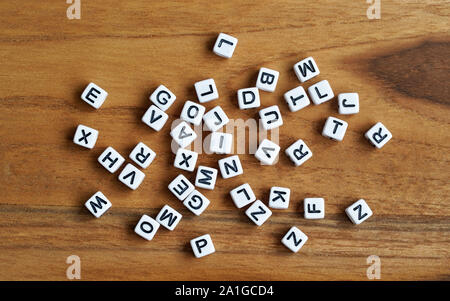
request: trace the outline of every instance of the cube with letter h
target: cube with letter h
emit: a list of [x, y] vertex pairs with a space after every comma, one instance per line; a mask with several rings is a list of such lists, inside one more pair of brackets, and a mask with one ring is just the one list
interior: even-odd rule
[[114, 148], [110, 147], [109, 147], [105, 149], [105, 150], [98, 158], [98, 162], [104, 167], [111, 173], [113, 173], [118, 170], [125, 160]]

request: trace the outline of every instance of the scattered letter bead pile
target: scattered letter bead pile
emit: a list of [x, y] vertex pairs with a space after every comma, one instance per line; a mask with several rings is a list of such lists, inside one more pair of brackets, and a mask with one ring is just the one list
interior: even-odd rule
[[[174, 159], [173, 167], [189, 172], [195, 172], [199, 153], [186, 149], [198, 136], [191, 126], [199, 126], [202, 122], [211, 133], [205, 139], [204, 146], [210, 154], [229, 155], [218, 160], [218, 168], [198, 165], [194, 185], [181, 173], [168, 184], [169, 191], [194, 215], [200, 216], [212, 202], [197, 189], [214, 190], [219, 170], [223, 179], [241, 176], [244, 172], [239, 156], [233, 155], [233, 134], [220, 132], [230, 121], [220, 104], [207, 111], [201, 104], [219, 99], [219, 93], [214, 79], [210, 78], [194, 83], [198, 102], [186, 100], [180, 114], [181, 121], [171, 129], [170, 135], [178, 146]], [[268, 206], [256, 197], [249, 183], [244, 183], [230, 191], [231, 198], [237, 208], [249, 207], [244, 212], [255, 225], [261, 226], [269, 220], [275, 210], [277, 214], [288, 208], [291, 201], [291, 189], [287, 187], [271, 187], [269, 195]], [[147, 169], [158, 155], [143, 142], [139, 142], [128, 155], [133, 164], [127, 162], [118, 176], [118, 180], [131, 189], [136, 190], [144, 182], [145, 174], [141, 169]], [[291, 112], [296, 112], [309, 106], [311, 102], [316, 105], [330, 101], [335, 95], [328, 80], [321, 80], [307, 87], [308, 94], [301, 85], [284, 93], [284, 100]], [[254, 87], [237, 89], [237, 104], [242, 111], [260, 108], [262, 102], [260, 92], [274, 92], [278, 83], [280, 72], [261, 66]], [[151, 94], [149, 98], [151, 103], [141, 121], [157, 132], [163, 128], [170, 117], [166, 112], [177, 99], [173, 92], [161, 84]], [[172, 231], [176, 228], [182, 218], [182, 214], [166, 204], [154, 218], [144, 214], [137, 223], [134, 230], [136, 234], [149, 241], [154, 238], [160, 226]], [[254, 156], [260, 162], [261, 166], [277, 164], [281, 146], [271, 140], [263, 139], [259, 144]], [[267, 131], [281, 127], [283, 123], [283, 118], [278, 104], [258, 109], [261, 126]], [[347, 121], [329, 115], [324, 124], [322, 135], [336, 141], [343, 141], [349, 125]], [[312, 151], [303, 140], [298, 139], [283, 151], [295, 166], [300, 166], [312, 157]], [[98, 161], [109, 173], [116, 173], [124, 164], [126, 159], [110, 145], [98, 156]], [[99, 136], [99, 130], [80, 124], [76, 128], [73, 143], [88, 149], [94, 149]], [[313, 57], [308, 57], [295, 64], [293, 68], [298, 79], [302, 84], [321, 74]], [[358, 92], [338, 93], [338, 113], [345, 116], [359, 113], [360, 105]], [[358, 225], [371, 217], [373, 213], [366, 201], [361, 198], [344, 211], [352, 223]], [[95, 83], [89, 83], [81, 96], [82, 100], [96, 109], [100, 109], [109, 94]], [[365, 133], [365, 137], [375, 148], [382, 148], [392, 137], [392, 133], [379, 121]], [[238, 42], [235, 37], [220, 32], [212, 51], [217, 55], [228, 59], [232, 57]], [[319, 220], [325, 218], [325, 200], [321, 198], [305, 198], [303, 202], [304, 219]], [[100, 218], [113, 205], [102, 192], [98, 191], [86, 201], [85, 206], [96, 218]], [[298, 252], [308, 240], [308, 236], [293, 225], [280, 241], [293, 252]], [[210, 235], [206, 234], [190, 240], [194, 256], [198, 258], [211, 254], [216, 251]]]

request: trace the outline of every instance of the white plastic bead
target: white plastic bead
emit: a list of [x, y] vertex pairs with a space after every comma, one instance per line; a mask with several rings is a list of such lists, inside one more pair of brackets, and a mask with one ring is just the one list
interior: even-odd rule
[[98, 137], [98, 131], [92, 128], [80, 124], [77, 128], [73, 139], [73, 142], [78, 145], [82, 146], [86, 148], [91, 149], [94, 147]]

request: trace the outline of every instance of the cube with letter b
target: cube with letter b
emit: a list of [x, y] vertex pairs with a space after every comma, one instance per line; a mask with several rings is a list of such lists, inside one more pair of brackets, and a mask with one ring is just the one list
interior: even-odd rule
[[276, 87], [279, 76], [279, 72], [278, 71], [262, 67], [259, 72], [256, 84], [256, 87], [261, 90], [269, 92], [274, 92]]

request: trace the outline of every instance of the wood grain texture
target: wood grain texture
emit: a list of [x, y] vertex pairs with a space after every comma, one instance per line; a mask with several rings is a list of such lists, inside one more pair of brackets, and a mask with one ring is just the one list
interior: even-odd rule
[[[450, 215], [449, 204], [450, 153], [449, 76], [450, 41], [448, 33], [450, 8], [447, 1], [382, 1], [381, 20], [367, 20], [367, 1], [179, 1], [82, 1], [81, 20], [67, 20], [65, 1], [29, 1], [0, 1], [0, 192], [0, 280], [66, 280], [67, 256], [75, 254], [81, 257], [83, 280], [366, 280], [367, 256], [374, 254], [382, 259], [382, 280], [449, 280]], [[280, 146], [284, 149], [301, 137], [315, 154], [304, 166], [295, 168], [283, 154], [275, 167], [260, 166], [252, 154], [240, 155], [245, 175], [226, 180], [219, 178], [215, 190], [204, 192], [212, 203], [203, 215], [196, 217], [168, 192], [167, 185], [179, 172], [172, 165], [174, 156], [170, 151], [169, 124], [156, 134], [139, 120], [149, 105], [148, 95], [162, 82], [177, 95], [177, 101], [168, 111], [170, 122], [178, 117], [185, 99], [196, 100], [193, 83], [213, 76], [218, 87], [220, 100], [206, 104], [208, 110], [219, 103], [231, 118], [256, 118], [257, 110], [241, 111], [237, 107], [236, 90], [254, 85], [260, 66], [280, 70], [279, 82], [275, 93], [260, 92], [263, 106], [279, 104], [285, 123], [280, 129]], [[350, 124], [344, 141], [338, 144], [319, 135], [325, 120], [330, 115], [338, 117], [336, 100], [290, 113], [282, 97], [284, 92], [299, 85], [291, 66], [307, 56], [314, 56], [321, 72], [319, 77], [304, 84], [305, 89], [318, 80], [327, 79], [336, 93], [358, 91], [361, 101], [361, 112], [354, 116], [340, 116]], [[139, 140], [156, 150], [157, 158], [146, 172], [147, 178], [138, 190], [130, 191], [96, 162], [97, 157], [109, 144], [126, 157]], [[291, 204], [288, 210], [277, 210], [266, 224], [257, 229], [233, 204], [227, 192], [243, 182], [249, 182], [259, 199], [266, 202], [271, 185], [291, 187]], [[147, 242], [133, 233], [134, 226], [143, 213], [155, 216], [165, 203], [181, 211], [184, 217], [174, 232], [160, 229], [153, 241]], [[374, 150], [362, 136], [377, 120], [386, 125], [395, 137], [381, 150]], [[237, 36], [239, 43], [232, 60], [224, 60], [211, 52], [216, 35], [221, 31]], [[114, 203], [109, 212], [96, 221], [82, 205], [96, 190], [101, 190]], [[90, 80], [109, 91], [109, 97], [98, 112], [80, 100], [81, 92]], [[79, 122], [100, 130], [100, 135], [94, 150], [84, 150], [70, 141]], [[375, 215], [359, 226], [352, 225], [343, 210], [358, 198], [365, 198]], [[310, 238], [299, 254], [292, 254], [279, 241], [291, 225], [297, 225]], [[326, 199], [326, 219], [313, 221], [303, 219], [302, 199], [320, 195]], [[193, 257], [188, 240], [210, 232], [217, 250], [215, 254], [198, 260]], [[220, 156], [201, 154], [199, 164], [215, 167]], [[194, 180], [195, 175], [185, 172], [187, 178]]]

